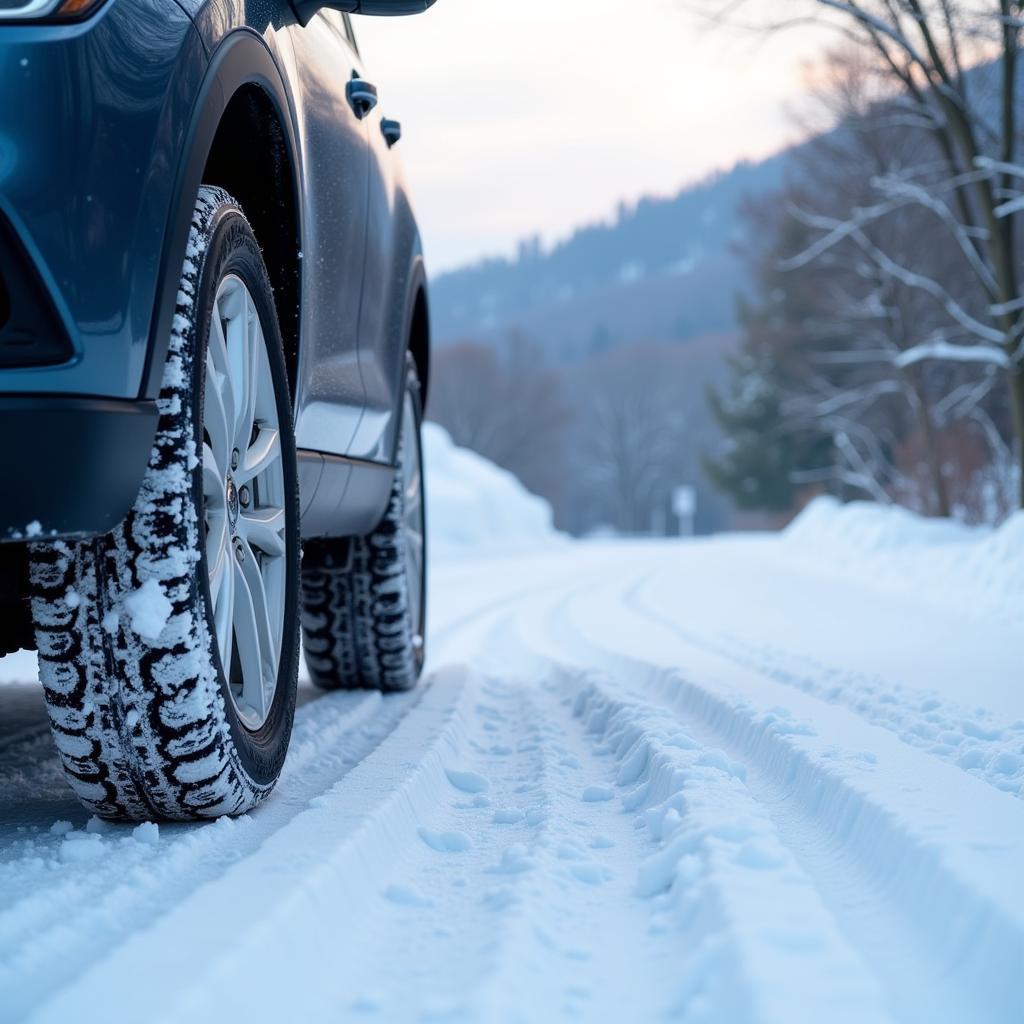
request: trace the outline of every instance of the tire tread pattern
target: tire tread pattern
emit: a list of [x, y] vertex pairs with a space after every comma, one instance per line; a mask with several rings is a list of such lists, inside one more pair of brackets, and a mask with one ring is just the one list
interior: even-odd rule
[[[236, 205], [224, 190], [203, 187], [195, 207], [178, 294], [169, 351], [158, 401], [159, 424], [147, 471], [138, 499], [124, 522], [110, 534], [89, 542], [34, 545], [31, 552], [30, 587], [40, 669], [54, 737], [69, 783], [85, 806], [103, 818], [184, 820], [245, 812], [265, 797], [273, 787], [256, 783], [241, 765], [231, 734], [199, 582], [200, 528], [192, 484], [197, 460], [192, 394], [196, 346], [198, 289], [216, 215], [225, 204]], [[154, 583], [168, 603], [170, 613], [158, 636], [140, 636], [126, 601], [144, 587], [153, 595]]]
[[[403, 452], [399, 451], [398, 465], [385, 514], [376, 529], [365, 537], [307, 543], [302, 565], [302, 605], [301, 618], [306, 664], [313, 682], [322, 689], [375, 689], [389, 692], [413, 689], [419, 677], [420, 661], [414, 642], [415, 629], [411, 619], [411, 608], [404, 549], [404, 500], [402, 466]], [[411, 374], [410, 386], [415, 387], [415, 376]]]

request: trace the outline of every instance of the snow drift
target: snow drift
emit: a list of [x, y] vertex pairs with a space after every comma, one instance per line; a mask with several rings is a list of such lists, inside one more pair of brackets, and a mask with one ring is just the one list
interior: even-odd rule
[[423, 429], [429, 539], [432, 555], [448, 556], [466, 553], [534, 548], [539, 544], [549, 544], [561, 537], [553, 528], [551, 507], [546, 501], [528, 492], [513, 474], [499, 468], [478, 454], [455, 446], [444, 428], [432, 423], [425, 423]]
[[844, 505], [832, 497], [819, 497], [781, 534], [780, 555], [831, 576], [840, 575], [968, 614], [1020, 622], [1024, 616], [1024, 512], [1018, 512], [997, 529], [971, 527], [946, 519], [926, 519], [904, 509], [859, 501]]

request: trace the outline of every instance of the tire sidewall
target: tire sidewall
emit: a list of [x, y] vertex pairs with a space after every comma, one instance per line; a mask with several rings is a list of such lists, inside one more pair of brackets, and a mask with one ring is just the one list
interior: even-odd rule
[[192, 395], [193, 399], [192, 419], [197, 454], [202, 451], [206, 352], [219, 282], [232, 273], [241, 279], [250, 293], [260, 319], [274, 381], [283, 460], [286, 518], [286, 593], [280, 663], [274, 697], [266, 720], [258, 730], [249, 730], [240, 720], [229, 688], [227, 671], [220, 661], [208, 578], [201, 461], [193, 470], [192, 492], [197, 512], [199, 555], [195, 577], [196, 599], [201, 602], [210, 638], [210, 657], [215, 666], [226, 719], [241, 765], [257, 785], [271, 784], [280, 772], [287, 751], [294, 715], [299, 648], [298, 617], [300, 555], [297, 468], [292, 409], [280, 330], [271, 288], [257, 242], [241, 210], [233, 202], [223, 202], [212, 217], [197, 295]]

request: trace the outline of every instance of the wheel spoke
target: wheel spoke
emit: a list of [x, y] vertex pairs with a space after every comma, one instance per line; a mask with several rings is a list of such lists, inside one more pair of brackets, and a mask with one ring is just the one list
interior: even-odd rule
[[232, 700], [246, 729], [258, 729], [266, 720], [276, 687], [288, 582], [286, 495], [276, 384], [257, 307], [242, 279], [230, 273], [220, 282], [215, 299], [206, 358], [206, 399], [203, 410], [205, 435], [202, 456], [202, 483], [207, 531], [206, 551], [209, 586], [217, 644]]
[[261, 723], [267, 715], [267, 693], [273, 691], [276, 680], [277, 664], [277, 640], [272, 629], [268, 613], [266, 592], [259, 564], [251, 547], [242, 540], [243, 561], [236, 562], [235, 576], [236, 592], [234, 623], [242, 674], [242, 700], [255, 714]]
[[281, 459], [280, 431], [266, 426], [261, 426], [253, 443], [247, 447], [241, 463], [234, 475], [235, 482], [240, 486], [263, 474], [277, 461]]
[[202, 449], [202, 479], [205, 516], [207, 561], [211, 600], [216, 608], [220, 589], [223, 582], [225, 564], [228, 552], [229, 532], [225, 495], [224, 478], [211, 447], [204, 442]]
[[229, 548], [227, 524], [223, 517], [218, 517], [207, 527], [210, 543], [207, 548], [208, 553], [210, 598], [216, 610], [221, 590], [228, 574], [230, 552]]
[[[214, 316], [211, 329], [211, 339], [206, 358], [206, 375], [204, 405], [204, 429], [210, 438], [212, 451], [219, 467], [227, 468], [233, 434], [232, 422], [233, 414], [229, 412], [231, 397], [231, 384], [225, 368], [219, 368], [215, 348], [223, 343], [223, 336], [218, 318]], [[221, 335], [218, 342], [216, 335]]]
[[211, 446], [204, 442], [202, 449], [202, 468], [203, 494], [209, 506], [214, 504], [219, 512], [224, 502], [224, 495], [225, 477], [218, 460]]
[[284, 509], [275, 507], [264, 507], [241, 513], [238, 523], [238, 532], [247, 539], [250, 545], [273, 557], [283, 557], [286, 551], [285, 538], [286, 519]]
[[236, 387], [234, 444], [241, 452], [249, 448], [255, 421], [259, 374], [260, 351], [264, 346], [258, 331], [258, 318], [252, 306], [246, 289], [242, 288], [241, 303], [238, 314], [228, 323], [228, 350], [232, 363], [232, 377]]
[[[233, 625], [236, 595], [235, 590], [235, 576], [230, 548], [225, 544], [220, 553], [220, 561], [216, 594], [212, 599], [214, 607], [214, 622], [219, 656], [225, 675], [230, 675], [234, 636]], [[214, 589], [211, 582], [211, 594]]]

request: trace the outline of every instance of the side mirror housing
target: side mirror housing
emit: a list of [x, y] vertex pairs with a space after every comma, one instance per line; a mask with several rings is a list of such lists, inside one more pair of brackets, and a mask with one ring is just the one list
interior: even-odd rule
[[436, 0], [329, 0], [289, 0], [300, 24], [304, 26], [321, 8], [330, 8], [344, 13], [383, 16], [400, 16], [421, 13], [427, 10]]

